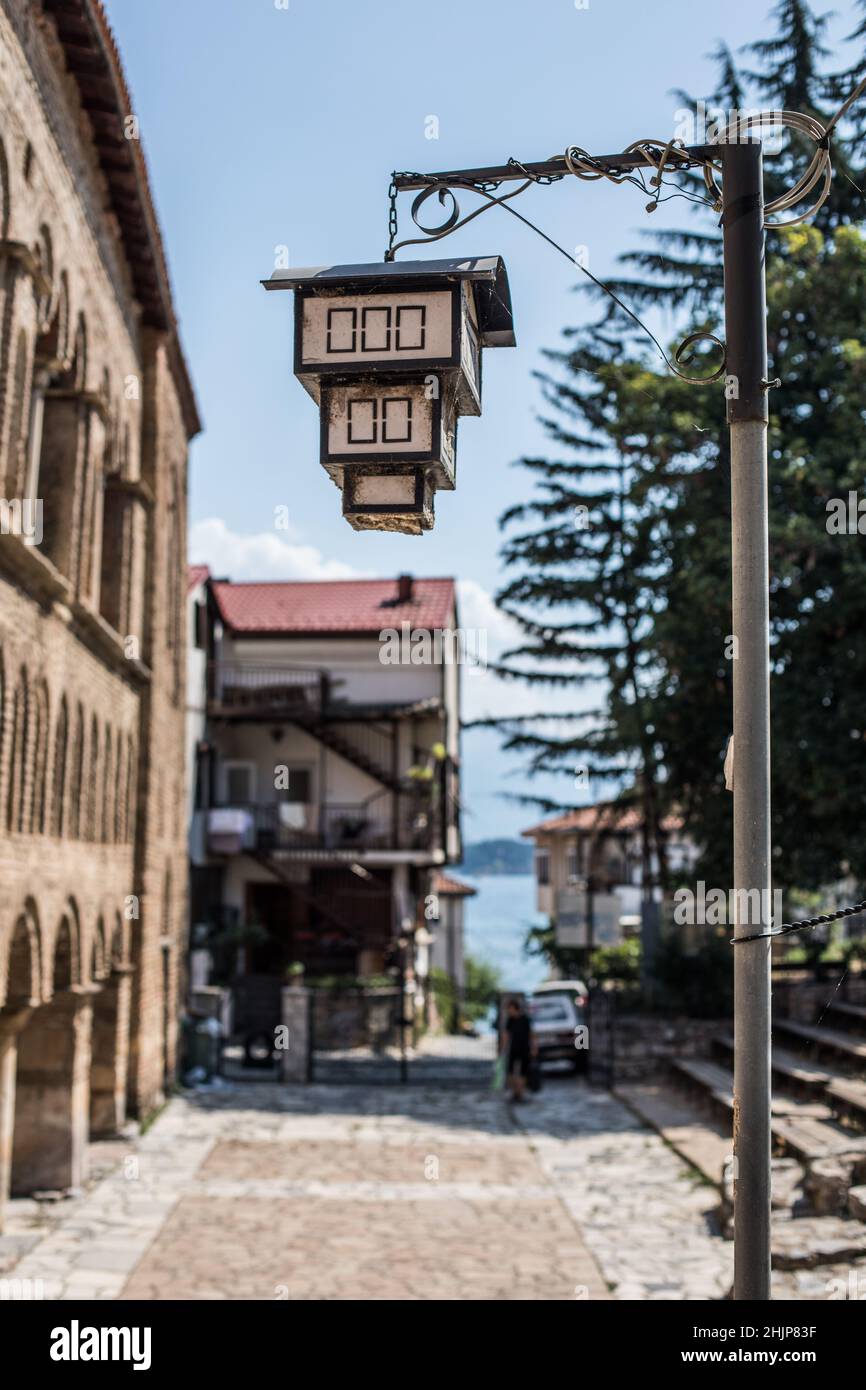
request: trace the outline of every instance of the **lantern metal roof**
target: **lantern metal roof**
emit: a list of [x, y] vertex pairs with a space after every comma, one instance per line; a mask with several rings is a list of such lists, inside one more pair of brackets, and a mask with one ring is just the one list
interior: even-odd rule
[[334, 290], [338, 287], [373, 292], [395, 288], [402, 283], [417, 289], [434, 288], [445, 280], [470, 280], [473, 285], [482, 345], [489, 347], [516, 346], [509, 282], [504, 263], [500, 256], [469, 258], [339, 265], [275, 270], [270, 277], [261, 282], [267, 290]]

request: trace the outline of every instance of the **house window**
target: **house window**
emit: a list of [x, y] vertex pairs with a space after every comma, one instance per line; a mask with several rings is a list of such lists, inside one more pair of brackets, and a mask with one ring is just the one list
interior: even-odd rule
[[569, 881], [577, 880], [581, 875], [581, 842], [577, 841], [568, 847], [566, 855], [566, 876]]
[[206, 651], [208, 644], [208, 613], [206, 603], [202, 602], [195, 605], [194, 624], [194, 644], [197, 649]]
[[278, 789], [278, 799], [291, 804], [310, 804], [312, 800], [312, 780], [310, 768], [301, 766], [289, 766], [283, 776], [282, 783]]
[[535, 860], [535, 865], [537, 882], [541, 886], [549, 885], [550, 881], [550, 859], [548, 850], [544, 849], [536, 851]]
[[225, 762], [223, 771], [225, 803], [229, 806], [242, 806], [252, 804], [255, 798], [255, 765], [250, 762]]

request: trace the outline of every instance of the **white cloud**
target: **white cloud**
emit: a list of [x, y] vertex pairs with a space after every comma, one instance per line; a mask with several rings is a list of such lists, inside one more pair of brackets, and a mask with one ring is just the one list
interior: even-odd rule
[[[483, 669], [465, 666], [462, 687], [462, 717], [464, 721], [525, 715], [540, 712], [570, 714], [593, 707], [598, 698], [598, 687], [555, 687], [530, 686], [521, 681], [505, 680]], [[498, 609], [491, 594], [476, 580], [462, 579], [457, 582], [459, 619], [461, 628], [486, 631], [487, 662], [496, 664], [509, 649], [520, 644], [523, 636], [520, 626], [513, 618]], [[547, 724], [544, 730], [552, 735], [567, 736], [574, 728], [569, 724], [557, 725]]]
[[329, 560], [315, 546], [303, 543], [294, 531], [280, 532], [276, 530], [245, 535], [232, 531], [222, 518], [211, 518], [195, 523], [191, 529], [189, 543], [190, 563], [208, 564], [212, 574], [234, 580], [314, 580], [368, 577], [343, 561]]

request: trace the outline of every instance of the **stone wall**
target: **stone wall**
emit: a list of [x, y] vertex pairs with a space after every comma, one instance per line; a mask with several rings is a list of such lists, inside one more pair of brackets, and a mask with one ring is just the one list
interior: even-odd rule
[[[136, 148], [125, 198], [136, 202], [141, 231], [133, 236], [116, 210], [105, 138], [95, 143], [92, 119], [116, 133], [124, 129], [126, 87], [100, 5], [84, 0], [47, 15], [31, 0], [0, 0], [0, 501], [0, 880], [0, 1209], [8, 1187], [73, 1186], [83, 1179], [86, 1134], [117, 1131], [127, 1114], [151, 1111], [174, 1075], [187, 898], [184, 720], [187, 445], [199, 426], [177, 338], [143, 158]], [[119, 107], [92, 117], [82, 105], [82, 74], [107, 61]], [[10, 504], [40, 521], [26, 537]], [[75, 39], [62, 29], [77, 6]]]
[[[614, 1021], [613, 1084], [665, 1079], [667, 1064], [674, 1058], [710, 1056], [712, 1036], [730, 1028], [730, 1020], [698, 1020], [686, 1018], [664, 1018], [640, 1014], [617, 1014]], [[594, 1045], [593, 1029], [590, 1022], [590, 1050]], [[601, 1046], [607, 1046], [607, 1039], [602, 1039]]]

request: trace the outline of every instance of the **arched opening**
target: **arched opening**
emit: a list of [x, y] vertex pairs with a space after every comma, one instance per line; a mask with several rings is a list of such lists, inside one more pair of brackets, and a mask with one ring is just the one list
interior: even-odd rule
[[58, 714], [54, 742], [53, 783], [51, 811], [51, 834], [57, 838], [62, 838], [67, 827], [66, 797], [68, 726], [68, 709], [66, 699], [63, 696]]
[[38, 481], [38, 491], [43, 503], [43, 552], [73, 583], [77, 582], [82, 496], [86, 491], [88, 444], [88, 409], [85, 398], [87, 359], [87, 334], [83, 317], [79, 315], [70, 365], [53, 360], [45, 364], [44, 379], [39, 385], [42, 401], [38, 456], [34, 471]]
[[113, 759], [113, 744], [110, 727], [106, 724], [104, 742], [104, 762], [102, 808], [102, 830], [101, 839], [106, 843], [111, 843], [113, 839], [113, 829], [114, 817], [113, 802], [116, 789], [116, 775]]
[[127, 741], [127, 762], [126, 789], [124, 813], [125, 824], [124, 831], [124, 842], [129, 843], [133, 842], [136, 833], [137, 819], [137, 802], [138, 792], [136, 754], [134, 739], [129, 735]]
[[177, 963], [174, 950], [172, 884], [172, 872], [169, 866], [164, 876], [162, 918], [162, 1032], [163, 1054], [163, 1084], [166, 1091], [170, 1090], [175, 1080], [176, 1052], [175, 1014], [174, 1007]]
[[87, 810], [85, 838], [91, 841], [99, 841], [100, 835], [101, 805], [100, 801], [99, 762], [100, 751], [98, 722], [94, 714], [91, 720], [89, 755], [89, 771], [86, 800]]
[[94, 997], [91, 1064], [90, 1073], [90, 1131], [93, 1136], [106, 1136], [117, 1133], [126, 1120], [126, 1095], [129, 1053], [129, 1029], [131, 994], [131, 971], [125, 960], [122, 931], [118, 920], [115, 926], [110, 951], [107, 946], [104, 921], [99, 918], [94, 945], [94, 961], [92, 976], [103, 985]]
[[16, 1194], [79, 1188], [86, 1175], [86, 1147], [88, 1132], [92, 1005], [90, 993], [81, 990], [79, 919], [74, 902], [69, 902], [55, 933], [52, 967], [53, 992], [49, 1001], [32, 1012], [19, 1036], [12, 1155], [11, 1191]]
[[9, 500], [23, 498], [26, 469], [26, 444], [27, 401], [30, 383], [30, 366], [28, 340], [25, 331], [20, 329], [17, 336], [10, 386], [10, 409], [4, 475], [4, 496]]
[[27, 669], [21, 666], [13, 706], [6, 811], [6, 824], [9, 831], [23, 831], [25, 825], [27, 781], [27, 755], [29, 740], [29, 695]]
[[16, 1105], [16, 1084], [18, 1068], [18, 1039], [39, 999], [40, 987], [40, 962], [38, 920], [32, 904], [28, 904], [15, 921], [4, 962], [0, 943], [0, 1012], [0, 1232], [3, 1228], [3, 1209], [11, 1188], [12, 1159]]
[[81, 839], [84, 826], [84, 819], [82, 802], [84, 793], [85, 725], [84, 711], [80, 702], [77, 707], [74, 737], [71, 752], [71, 776], [69, 806], [69, 821], [71, 837], [76, 840]]
[[41, 680], [34, 690], [33, 701], [30, 764], [32, 770], [31, 781], [31, 795], [29, 817], [29, 834], [44, 834], [46, 827], [47, 790], [46, 786], [48, 761], [49, 723], [50, 716], [48, 691], [45, 682]]
[[2, 650], [0, 648], [0, 809], [5, 805], [5, 783], [4, 776], [6, 765], [5, 757], [6, 745], [6, 718], [7, 720], [5, 669]]

